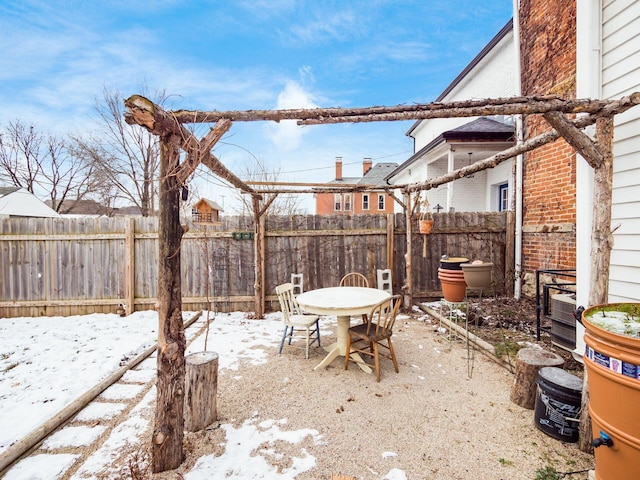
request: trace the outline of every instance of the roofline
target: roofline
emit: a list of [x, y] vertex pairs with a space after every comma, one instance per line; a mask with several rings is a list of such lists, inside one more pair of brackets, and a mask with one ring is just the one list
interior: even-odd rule
[[[505, 25], [489, 42], [480, 52], [460, 73], [445, 89], [436, 99], [435, 102], [440, 102], [468, 75], [470, 71], [478, 65], [481, 61], [507, 34], [509, 32], [513, 30], [513, 18], [511, 18]], [[414, 123], [404, 135], [409, 136], [414, 129], [419, 125], [422, 120], [418, 119]]]
[[437, 146], [441, 144], [445, 143], [445, 137], [441, 134], [419, 150], [419, 151], [415, 153], [404, 162], [386, 176], [383, 180], [388, 184], [390, 179], [397, 175], [398, 171], [403, 170], [422, 157], [427, 153], [432, 150]]

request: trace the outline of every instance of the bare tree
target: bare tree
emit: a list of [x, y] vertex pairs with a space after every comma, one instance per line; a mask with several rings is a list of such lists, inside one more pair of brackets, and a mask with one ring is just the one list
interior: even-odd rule
[[40, 172], [41, 158], [41, 148], [44, 136], [32, 125], [28, 126], [17, 120], [8, 124], [5, 133], [0, 133], [0, 155], [1, 177], [6, 181], [17, 187], [25, 188], [33, 194], [37, 182], [37, 178]]
[[[96, 99], [95, 109], [99, 116], [100, 131], [98, 136], [85, 137], [79, 136], [73, 137], [75, 153], [88, 165], [92, 166], [94, 175], [111, 186], [110, 194], [115, 196], [114, 200], [124, 200], [138, 207], [143, 216], [153, 215], [156, 207], [157, 189], [154, 184], [157, 179], [159, 163], [159, 144], [157, 138], [139, 125], [128, 125], [124, 119], [124, 99], [120, 92], [104, 88], [102, 100]], [[163, 90], [153, 95], [157, 104], [162, 105], [167, 98]], [[102, 195], [106, 196], [108, 192], [104, 191]]]
[[[279, 193], [276, 199], [268, 206], [267, 211], [268, 215], [281, 215], [286, 216], [303, 213], [300, 204], [302, 200], [300, 195], [293, 194]], [[268, 183], [277, 181], [281, 171], [269, 172], [263, 161], [252, 155], [252, 162], [248, 162], [240, 176], [248, 181], [258, 181]], [[240, 201], [243, 206], [243, 212], [251, 212], [253, 208], [251, 196], [242, 194], [236, 191], [236, 194], [240, 197]], [[263, 189], [270, 190], [267, 184]]]
[[0, 178], [15, 186], [25, 188], [31, 193], [48, 197], [52, 208], [61, 213], [67, 213], [75, 202], [88, 196], [95, 189], [91, 182], [92, 176], [92, 168], [70, 154], [65, 141], [54, 135], [41, 133], [33, 124], [28, 126], [19, 121], [9, 123], [5, 133], [0, 133]]

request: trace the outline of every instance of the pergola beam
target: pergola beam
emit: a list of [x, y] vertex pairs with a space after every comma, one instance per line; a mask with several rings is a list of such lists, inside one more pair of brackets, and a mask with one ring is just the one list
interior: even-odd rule
[[[536, 96], [534, 97], [522, 97], [472, 100], [443, 103], [437, 102], [421, 104], [390, 106], [378, 106], [362, 108], [330, 108], [230, 111], [202, 111], [180, 110], [171, 112], [173, 117], [178, 123], [212, 123], [224, 118], [234, 121], [269, 121], [298, 120], [299, 125], [359, 122], [388, 121], [460, 117], [483, 116], [501, 114], [531, 114], [558, 111], [565, 113], [596, 113], [604, 109], [612, 102], [608, 100], [576, 99], [565, 100], [557, 96]], [[636, 98], [635, 103], [640, 102], [640, 98]]]

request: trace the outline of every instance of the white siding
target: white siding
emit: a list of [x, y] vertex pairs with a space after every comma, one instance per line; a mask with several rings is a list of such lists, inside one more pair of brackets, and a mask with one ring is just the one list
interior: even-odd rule
[[[612, 222], [613, 227], [620, 225], [615, 232], [614, 251], [612, 251], [609, 293], [609, 301], [640, 301], [640, 161], [640, 107], [636, 106], [628, 111], [615, 117], [614, 148], [614, 168]], [[603, 1], [602, 18], [602, 98], [618, 98], [640, 90], [640, 2], [629, 0]]]
[[[477, 99], [511, 97], [516, 95], [516, 76], [513, 31], [510, 31], [495, 48], [482, 59], [455, 88], [444, 97], [443, 102]], [[418, 151], [443, 132], [456, 128], [473, 120], [478, 117], [467, 117], [463, 118], [448, 118], [423, 120], [414, 130], [413, 135], [415, 139], [415, 150]]]

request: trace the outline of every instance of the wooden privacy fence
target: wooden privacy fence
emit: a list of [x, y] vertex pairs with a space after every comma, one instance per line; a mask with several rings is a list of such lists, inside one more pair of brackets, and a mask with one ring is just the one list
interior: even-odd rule
[[[115, 312], [121, 304], [129, 311], [155, 309], [157, 284], [158, 224], [155, 217], [27, 219], [5, 219], [0, 222], [0, 317], [83, 314], [97, 312]], [[290, 281], [292, 273], [303, 273], [305, 290], [337, 285], [344, 274], [351, 271], [363, 272], [375, 287], [377, 269], [392, 268], [394, 292], [401, 292], [405, 283], [406, 223], [404, 214], [386, 215], [316, 215], [268, 216], [265, 223], [264, 295], [268, 306], [275, 301], [275, 285]], [[252, 217], [222, 217], [222, 226], [190, 223], [180, 248], [182, 268], [182, 298], [184, 310], [208, 309], [216, 311], [253, 310], [255, 290], [254, 247], [254, 228]], [[413, 297], [418, 299], [435, 298], [441, 294], [437, 274], [440, 256], [447, 254], [494, 262], [493, 276], [497, 290], [504, 290], [506, 278], [511, 279], [509, 253], [514, 248], [507, 233], [510, 215], [503, 213], [451, 213], [435, 215], [434, 231], [428, 235], [412, 234]]]

